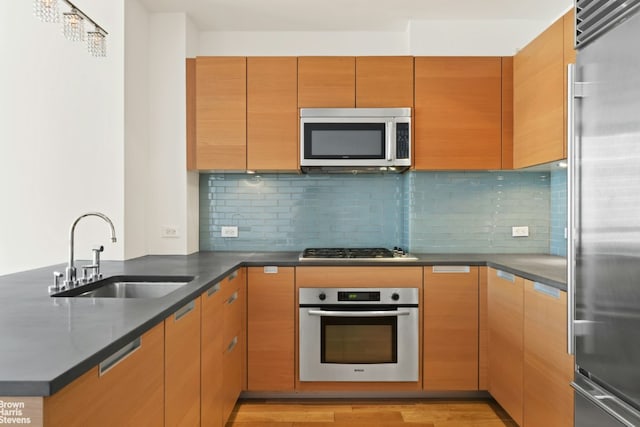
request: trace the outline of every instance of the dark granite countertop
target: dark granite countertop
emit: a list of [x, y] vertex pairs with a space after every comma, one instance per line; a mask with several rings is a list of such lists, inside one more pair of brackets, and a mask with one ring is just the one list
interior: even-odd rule
[[241, 265], [258, 266], [274, 264], [282, 266], [325, 265], [486, 265], [501, 269], [566, 291], [566, 259], [545, 255], [443, 254], [418, 254], [418, 261], [407, 262], [298, 262], [298, 252], [201, 252], [186, 256], [148, 256], [121, 262], [103, 260], [102, 271], [105, 277], [115, 275], [191, 275], [196, 277], [194, 281], [165, 297], [150, 299], [74, 298], [51, 298], [46, 288], [51, 284], [53, 270], [64, 270], [64, 265], [56, 265], [0, 277], [0, 298], [2, 305], [0, 312], [0, 335], [2, 339], [0, 350], [0, 396], [45, 396], [53, 394], [129, 342], [151, 328]]

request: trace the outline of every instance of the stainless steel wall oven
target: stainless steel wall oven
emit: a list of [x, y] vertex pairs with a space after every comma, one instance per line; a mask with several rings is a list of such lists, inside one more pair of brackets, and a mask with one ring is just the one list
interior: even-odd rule
[[299, 367], [300, 381], [391, 381], [404, 382], [419, 381], [419, 293], [417, 288], [300, 288], [299, 293]]

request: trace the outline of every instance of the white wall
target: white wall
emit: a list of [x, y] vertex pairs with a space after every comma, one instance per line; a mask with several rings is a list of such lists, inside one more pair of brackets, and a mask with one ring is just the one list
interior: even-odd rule
[[76, 228], [76, 254], [78, 258], [90, 258], [89, 246], [96, 243], [105, 244], [104, 258], [122, 259], [124, 255], [123, 237], [124, 223], [124, 174], [123, 99], [124, 95], [123, 54], [124, 0], [77, 0], [76, 4], [109, 32], [106, 58], [94, 58], [88, 54], [85, 43], [67, 41], [62, 34], [60, 24], [43, 23], [33, 16], [31, 1], [0, 1], [0, 56], [4, 59], [0, 71], [0, 275], [66, 261], [67, 256], [69, 227], [75, 218], [86, 211], [98, 210], [106, 214], [114, 221], [120, 242], [110, 244], [107, 224], [96, 218], [86, 218]]

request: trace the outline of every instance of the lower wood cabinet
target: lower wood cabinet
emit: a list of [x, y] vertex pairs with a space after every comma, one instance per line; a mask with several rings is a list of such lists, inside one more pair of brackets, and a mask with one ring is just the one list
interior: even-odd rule
[[489, 392], [508, 413], [518, 425], [523, 426], [523, 353], [524, 339], [523, 322], [524, 296], [523, 279], [510, 273], [488, 268], [488, 333]]
[[423, 386], [424, 390], [478, 390], [478, 368], [479, 306], [478, 267], [458, 266], [434, 266], [424, 268], [423, 314], [424, 312]]
[[248, 391], [293, 391], [295, 383], [294, 349], [295, 325], [295, 268], [269, 266], [267, 267], [248, 267], [247, 294], [247, 308], [248, 314], [247, 335]]
[[573, 425], [573, 390], [570, 385], [573, 378], [574, 360], [567, 352], [567, 293], [545, 285], [524, 280], [524, 426], [539, 426], [560, 427]]
[[125, 426], [162, 426], [164, 422], [164, 344], [164, 325], [160, 324], [148, 331], [106, 360], [101, 365], [95, 367], [55, 394], [44, 399], [44, 425], [48, 427]]
[[165, 320], [165, 426], [200, 426], [200, 381], [201, 377], [200, 366], [200, 325], [201, 321], [200, 298], [197, 298], [178, 310]]
[[221, 284], [219, 282], [202, 294], [201, 299], [202, 306], [201, 323], [201, 426], [219, 427], [224, 425], [222, 404], [223, 394], [222, 390], [223, 386], [222, 378], [223, 372], [223, 339], [221, 326], [223, 321], [222, 310], [223, 299], [221, 292]]

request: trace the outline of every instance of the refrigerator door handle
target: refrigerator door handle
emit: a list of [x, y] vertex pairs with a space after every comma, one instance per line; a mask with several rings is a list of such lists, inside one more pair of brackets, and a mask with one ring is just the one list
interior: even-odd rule
[[576, 246], [574, 237], [576, 234], [575, 226], [576, 196], [576, 175], [575, 134], [574, 130], [575, 122], [574, 108], [575, 86], [575, 64], [568, 64], [567, 69], [567, 164], [568, 168], [567, 173], [567, 194], [568, 198], [567, 221], [567, 352], [571, 355], [575, 354], [574, 328], [575, 310], [575, 258]]
[[618, 398], [610, 394], [586, 378], [581, 376], [576, 378], [576, 381], [570, 384], [578, 393], [621, 423], [625, 426], [634, 427], [640, 425], [640, 413]]

